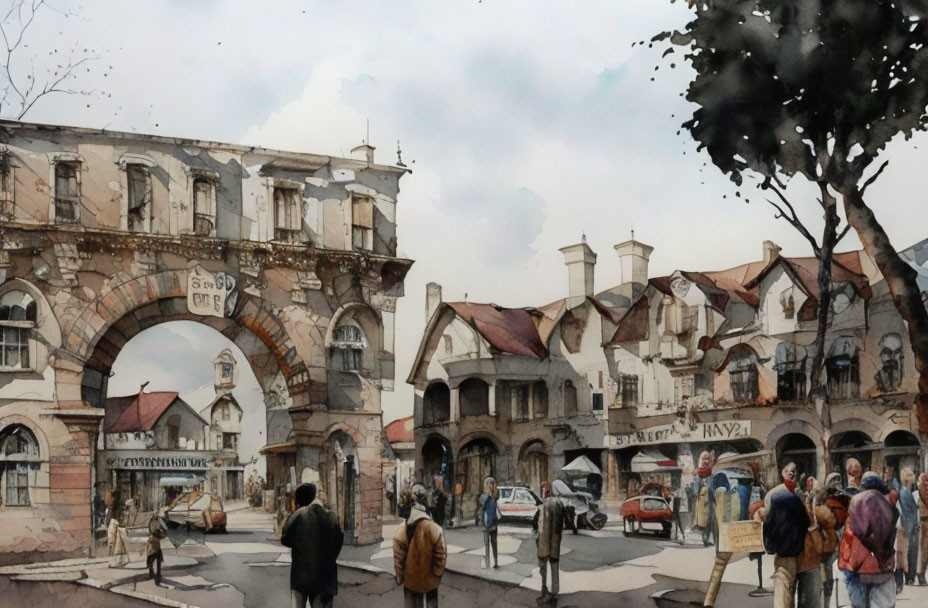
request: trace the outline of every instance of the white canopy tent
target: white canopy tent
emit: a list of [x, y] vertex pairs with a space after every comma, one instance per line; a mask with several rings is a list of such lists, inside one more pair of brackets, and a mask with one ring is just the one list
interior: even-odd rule
[[601, 475], [601, 471], [586, 455], [581, 455], [560, 469], [566, 472], [583, 473], [587, 474], [592, 473]]

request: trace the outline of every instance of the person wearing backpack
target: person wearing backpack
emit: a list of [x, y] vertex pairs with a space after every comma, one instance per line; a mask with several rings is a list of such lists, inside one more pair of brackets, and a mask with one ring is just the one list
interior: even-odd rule
[[295, 489], [296, 510], [289, 516], [281, 531], [281, 544], [292, 549], [292, 555], [290, 579], [292, 603], [293, 608], [315, 607], [318, 601], [321, 608], [331, 608], [337, 591], [337, 558], [343, 543], [343, 534], [336, 516], [318, 499], [316, 485], [306, 482]]
[[498, 552], [497, 537], [498, 523], [501, 518], [501, 514], [498, 507], [498, 500], [499, 494], [494, 477], [487, 477], [484, 481], [484, 492], [478, 499], [477, 522], [482, 528], [484, 537], [485, 553], [484, 568], [490, 568], [490, 553], [492, 548], [493, 560], [493, 568], [498, 568]]
[[442, 528], [432, 521], [428, 513], [427, 502], [427, 491], [420, 483], [412, 487], [412, 492], [415, 502], [405, 523], [399, 527], [393, 539], [394, 564], [397, 584], [404, 586], [405, 608], [422, 608], [423, 604], [428, 608], [438, 608], [438, 588], [445, 570], [447, 555], [447, 551]]
[[838, 566], [844, 573], [847, 590], [853, 608], [894, 608], [896, 601], [896, 586], [893, 576], [895, 563], [894, 546], [896, 522], [898, 515], [894, 505], [896, 493], [891, 491], [875, 472], [867, 472], [862, 478], [860, 491], [850, 500], [844, 534], [840, 544]]

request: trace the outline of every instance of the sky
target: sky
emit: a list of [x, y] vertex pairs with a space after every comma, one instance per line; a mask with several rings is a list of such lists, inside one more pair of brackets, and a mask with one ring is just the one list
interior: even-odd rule
[[[397, 389], [383, 396], [385, 421], [412, 414], [413, 394], [405, 382], [424, 328], [425, 284], [433, 280], [443, 286], [445, 299], [491, 302], [514, 307], [542, 305], [567, 295], [567, 274], [559, 248], [579, 242], [583, 234], [598, 257], [595, 280], [597, 291], [621, 282], [614, 246], [631, 236], [654, 247], [650, 263], [651, 277], [683, 270], [718, 270], [761, 258], [763, 240], [775, 240], [787, 255], [810, 255], [809, 245], [758, 196], [735, 199], [735, 188], [679, 128], [694, 109], [681, 96], [692, 74], [678, 56], [661, 59], [661, 49], [638, 44], [660, 31], [682, 26], [690, 16], [685, 3], [666, 0], [588, 0], [582, 3], [485, 0], [454, 1], [326, 2], [266, 1], [259, 4], [241, 1], [53, 2], [54, 10], [43, 9], [22, 52], [40, 68], [70, 48], [97, 57], [80, 76], [78, 94], [49, 96], [35, 105], [28, 120], [224, 141], [322, 154], [344, 155], [365, 137], [368, 121], [378, 163], [394, 164], [398, 139], [411, 174], [402, 177], [398, 208], [398, 255], [414, 260], [397, 313]], [[923, 136], [892, 143], [883, 156], [891, 162], [867, 197], [899, 250], [928, 237], [927, 172], [922, 161]], [[138, 369], [165, 366], [161, 375], [175, 383], [197, 387], [211, 380], [209, 376], [137, 355]], [[798, 181], [787, 189], [815, 233], [821, 221], [810, 189]], [[191, 357], [212, 361], [216, 351], [212, 342], [188, 338]], [[859, 248], [857, 237], [850, 233], [839, 249]]]

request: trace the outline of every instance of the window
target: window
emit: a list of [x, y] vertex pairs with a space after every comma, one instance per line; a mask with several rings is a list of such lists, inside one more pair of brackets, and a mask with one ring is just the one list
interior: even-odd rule
[[782, 307], [785, 320], [786, 319], [793, 319], [795, 316], [795, 303], [793, 290], [792, 286], [782, 292], [780, 296], [780, 303]]
[[274, 195], [275, 215], [275, 240], [292, 241], [298, 240], [302, 228], [301, 197], [299, 189], [286, 187], [275, 187], [273, 191]]
[[365, 345], [360, 328], [354, 325], [342, 325], [336, 328], [331, 349], [331, 360], [333, 369], [345, 371], [360, 371], [362, 367], [363, 353]]
[[592, 393], [592, 411], [603, 411], [603, 393]]
[[619, 380], [618, 393], [620, 401], [623, 406], [638, 404], [638, 376], [630, 374], [619, 374]]
[[452, 337], [447, 335], [443, 337], [445, 355], [449, 355], [449, 356], [453, 354], [453, 344]]
[[902, 340], [898, 334], [892, 333], [883, 337], [880, 342], [880, 358], [881, 366], [877, 376], [878, 389], [882, 392], [891, 392], [900, 389], [903, 371], [903, 359]]
[[80, 163], [73, 161], [60, 161], [55, 164], [55, 220], [59, 222], [79, 222], [80, 200]]
[[32, 330], [36, 324], [36, 303], [30, 295], [16, 291], [9, 291], [0, 298], [0, 368], [13, 370], [18, 369], [30, 369], [30, 341]]
[[859, 397], [859, 367], [858, 348], [856, 340], [850, 337], [842, 337], [835, 340], [832, 344], [826, 359], [827, 386], [829, 396], [834, 399], [846, 399]]
[[15, 207], [14, 186], [15, 184], [13, 159], [12, 155], [7, 149], [0, 150], [0, 212], [4, 217], [13, 218]]
[[39, 465], [39, 457], [38, 444], [35, 437], [29, 429], [21, 425], [12, 425], [0, 432], [0, 473], [5, 490], [3, 498], [4, 505], [15, 506], [30, 506], [29, 488], [31, 471], [37, 470]]
[[428, 386], [423, 397], [423, 424], [428, 425], [445, 422], [449, 421], [450, 415], [450, 391], [447, 385], [441, 382], [437, 382]]
[[514, 419], [519, 420], [529, 420], [529, 389], [528, 385], [520, 384], [516, 384], [511, 387], [511, 395]]
[[533, 410], [535, 418], [543, 418], [547, 417], [548, 409], [548, 391], [546, 383], [541, 379], [533, 384]]
[[166, 428], [167, 449], [178, 449], [180, 446], [179, 424], [174, 421], [168, 421]]
[[193, 184], [194, 233], [199, 236], [215, 236], [215, 186], [213, 182], [206, 178], [199, 177], [194, 179]]
[[152, 191], [149, 168], [139, 164], [128, 164], [126, 168], [128, 202], [127, 213], [127, 227], [130, 232], [148, 231], [149, 217], [151, 206]]
[[356, 196], [352, 196], [352, 244], [355, 249], [368, 250], [373, 250], [373, 202], [371, 198]]
[[221, 376], [223, 380], [231, 380], [233, 373], [233, 368], [232, 363], [228, 362], [221, 362]]
[[486, 382], [479, 378], [467, 378], [458, 387], [459, 394], [460, 416], [476, 416], [489, 414], [489, 386]]
[[678, 404], [682, 403], [683, 399], [689, 398], [695, 396], [695, 383], [693, 375], [685, 375], [683, 376], [676, 376], [674, 379], [674, 402]]
[[752, 351], [745, 349], [739, 349], [736, 353], [732, 354], [728, 367], [733, 402], [754, 402], [758, 396], [758, 379], [756, 355]]
[[564, 399], [564, 415], [568, 417], [575, 416], [577, 413], [577, 392], [572, 380], [566, 380], [563, 385]]
[[222, 433], [222, 449], [227, 450], [233, 450], [237, 449], [237, 433]]
[[806, 351], [804, 347], [788, 343], [780, 343], [776, 350], [776, 361], [774, 368], [778, 374], [778, 385], [777, 394], [779, 399], [785, 401], [795, 401], [804, 399], [806, 394]]

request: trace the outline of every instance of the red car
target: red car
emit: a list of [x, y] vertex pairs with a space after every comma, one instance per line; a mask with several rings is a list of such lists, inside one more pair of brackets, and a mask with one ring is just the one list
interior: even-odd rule
[[621, 508], [621, 514], [623, 518], [623, 531], [626, 536], [646, 530], [651, 530], [669, 537], [672, 530], [673, 515], [668, 501], [661, 496], [645, 495], [638, 495], [629, 498], [624, 501]]

